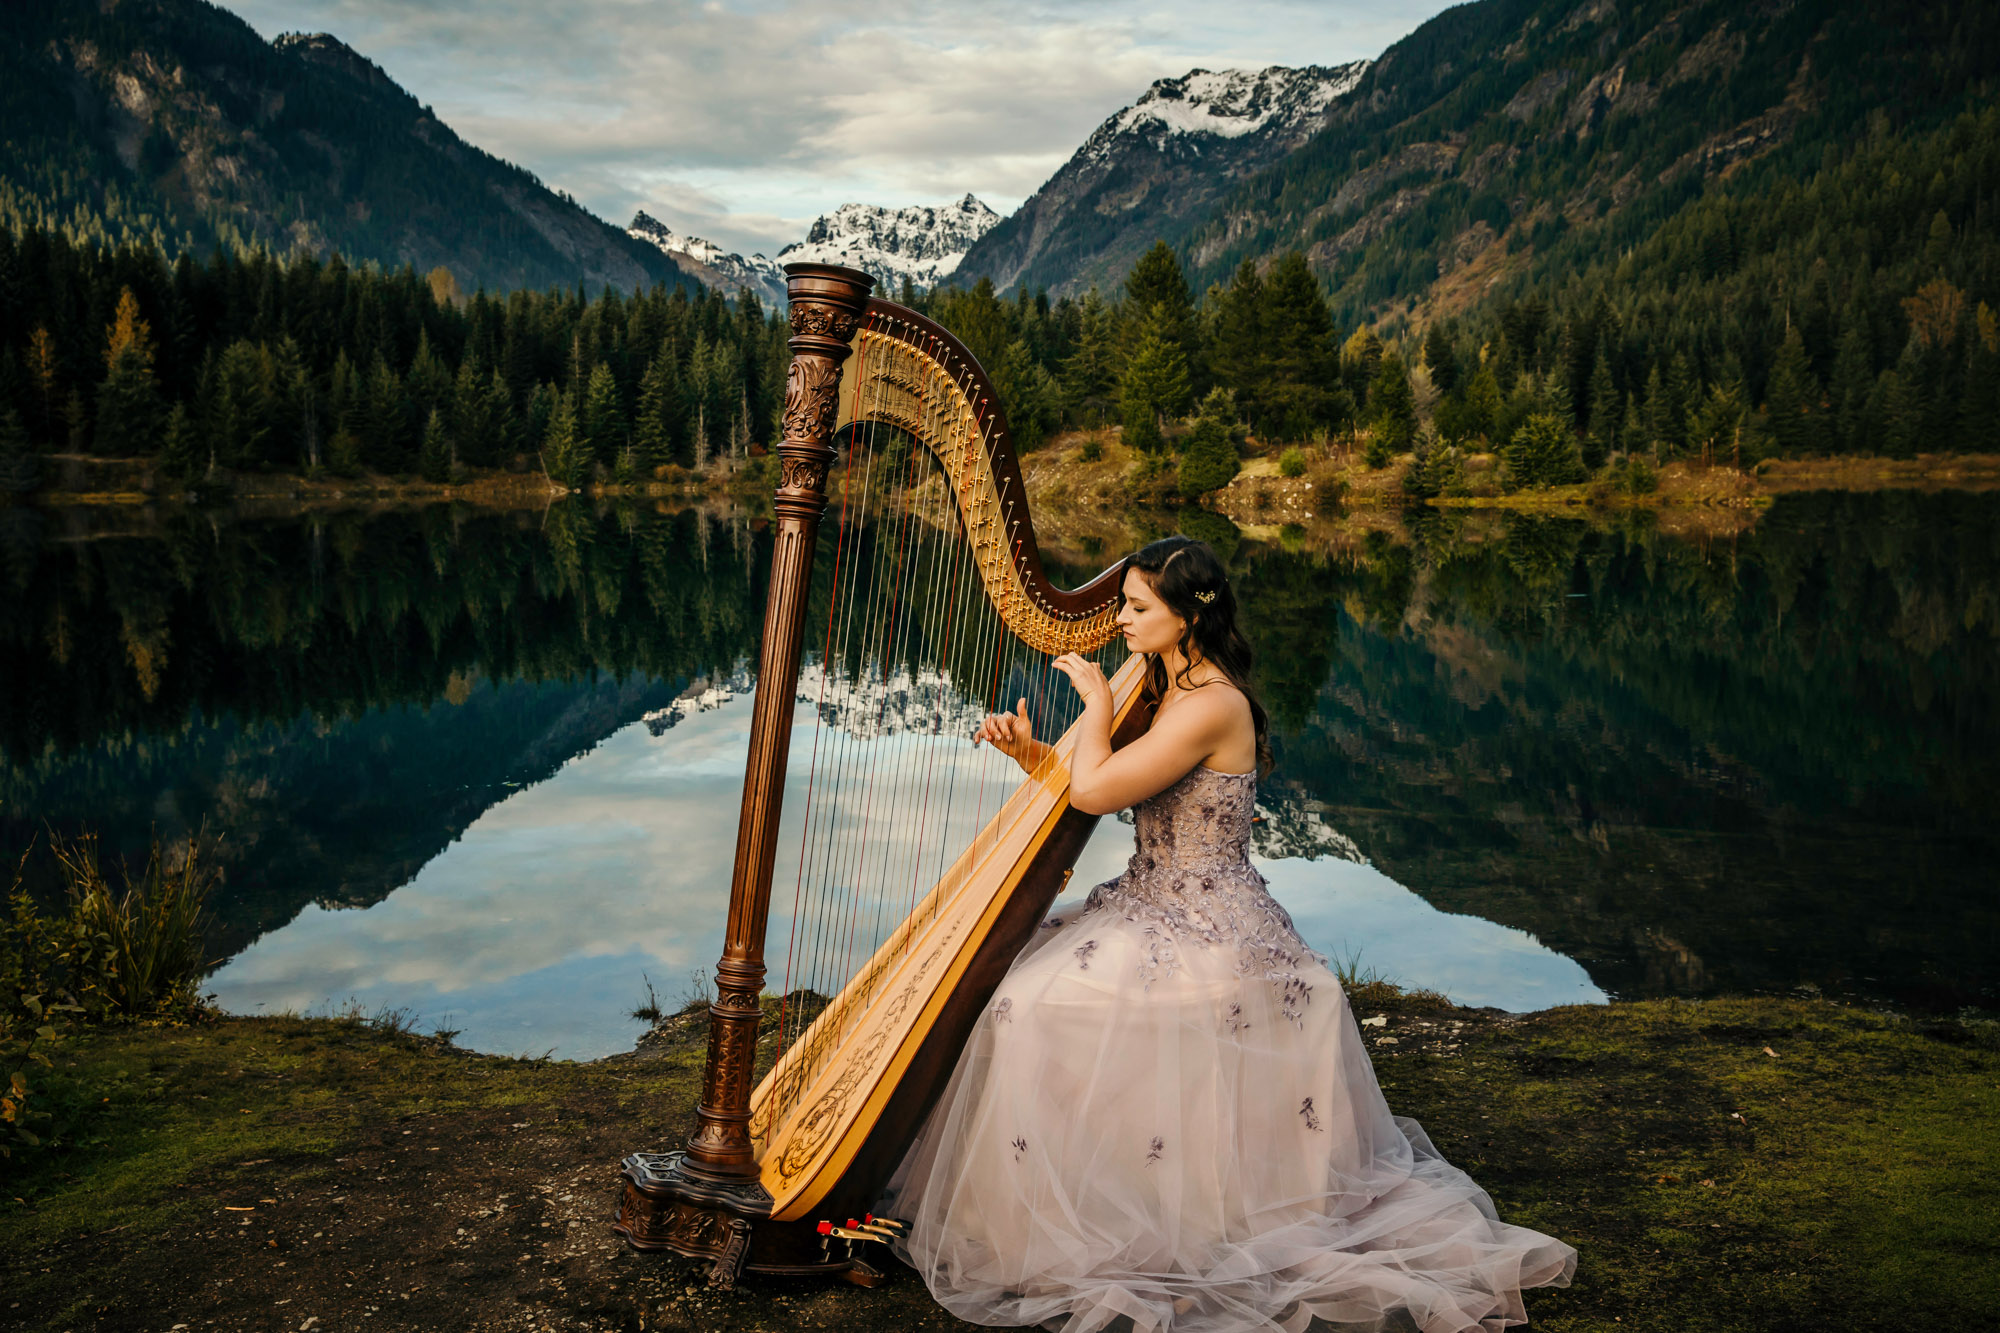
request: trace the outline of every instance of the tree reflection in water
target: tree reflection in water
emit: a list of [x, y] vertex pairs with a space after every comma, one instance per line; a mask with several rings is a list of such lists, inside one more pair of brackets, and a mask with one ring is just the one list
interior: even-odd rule
[[[1826, 495], [1785, 498], [1743, 535], [1706, 542], [1660, 535], [1648, 522], [1430, 513], [1352, 543], [1240, 541], [1208, 514], [1187, 523], [1230, 547], [1281, 759], [1266, 798], [1351, 838], [1368, 860], [1435, 906], [1529, 931], [1617, 995], [1787, 990], [1803, 984], [1931, 1006], [1991, 1002], [2000, 929], [1990, 891], [2000, 787], [2000, 504], [1977, 496]], [[755, 523], [571, 502], [534, 514], [449, 509], [230, 522], [184, 511], [129, 535], [91, 534], [32, 510], [0, 510], [0, 845], [18, 850], [41, 828], [98, 827], [112, 856], [200, 822], [223, 837], [228, 878], [214, 945], [226, 956], [312, 903], [365, 907], [405, 884], [483, 812], [678, 694], [690, 681], [755, 657], [769, 538]]]

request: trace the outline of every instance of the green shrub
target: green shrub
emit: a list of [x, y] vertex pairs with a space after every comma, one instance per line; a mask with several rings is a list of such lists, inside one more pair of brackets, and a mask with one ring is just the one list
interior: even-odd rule
[[124, 873], [124, 892], [114, 892], [98, 866], [95, 838], [87, 836], [52, 847], [68, 890], [67, 911], [57, 914], [45, 913], [26, 890], [18, 866], [0, 927], [0, 1157], [17, 1147], [38, 1147], [50, 1138], [53, 1117], [29, 1072], [32, 1066], [51, 1067], [49, 1050], [72, 1025], [124, 1018], [190, 1019], [202, 1012], [198, 986], [209, 965], [202, 950], [206, 898], [215, 879], [192, 836], [175, 862], [156, 839], [141, 874]]
[[1567, 422], [1557, 413], [1540, 412], [1530, 415], [1517, 429], [1501, 452], [1511, 484], [1516, 487], [1541, 487], [1568, 484], [1585, 480], [1587, 475], [1576, 439]]
[[1103, 455], [1103, 447], [1100, 440], [1092, 438], [1082, 446], [1080, 457], [1083, 462], [1092, 463], [1099, 461]]
[[1640, 455], [1629, 455], [1612, 468], [1612, 481], [1619, 491], [1628, 494], [1646, 494], [1657, 490], [1659, 482], [1658, 472], [1645, 457]]
[[1306, 460], [1302, 451], [1295, 446], [1287, 448], [1281, 453], [1278, 464], [1280, 475], [1286, 478], [1298, 478], [1306, 473]]
[[1179, 473], [1179, 490], [1184, 497], [1191, 499], [1224, 487], [1235, 477], [1240, 467], [1234, 445], [1230, 438], [1228, 424], [1215, 417], [1204, 415], [1197, 420], [1182, 449]]

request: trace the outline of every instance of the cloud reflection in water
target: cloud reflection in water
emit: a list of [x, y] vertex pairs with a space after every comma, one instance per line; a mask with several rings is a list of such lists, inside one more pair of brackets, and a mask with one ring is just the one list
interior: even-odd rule
[[[482, 1051], [589, 1059], [628, 1048], [640, 1027], [626, 1015], [645, 996], [642, 974], [650, 975], [664, 1004], [678, 1003], [693, 971], [710, 969], [721, 947], [750, 715], [748, 695], [689, 718], [657, 738], [636, 721], [564, 765], [551, 779], [509, 795], [386, 900], [365, 910], [308, 909], [231, 959], [210, 981], [224, 1008], [234, 1012], [318, 1011], [355, 1002], [367, 1010], [409, 1007], [424, 1030], [445, 1023], [460, 1029], [459, 1044]], [[1260, 861], [1260, 866], [1312, 945], [1332, 955], [1361, 950], [1364, 963], [1399, 981], [1441, 989], [1461, 1002], [1525, 1009], [1604, 999], [1578, 966], [1516, 930], [1438, 911], [1372, 868], [1322, 858]], [[832, 741], [852, 759], [869, 751], [929, 763], [938, 781], [955, 770], [962, 795], [984, 781], [986, 810], [1012, 784], [1010, 764], [957, 738], [894, 736]], [[811, 709], [801, 706], [795, 718], [792, 761], [767, 940], [772, 987], [783, 984], [807, 761], [815, 737]], [[857, 964], [902, 911], [894, 899], [935, 878], [936, 866], [909, 867], [910, 812], [870, 809], [871, 857], [891, 856], [899, 887], [882, 909], [862, 911], [862, 935], [842, 949]], [[1074, 884], [1087, 885], [1116, 875], [1130, 849], [1130, 828], [1107, 818], [1079, 863]], [[865, 783], [837, 792], [822, 782], [812, 799], [855, 813], [867, 799]]]

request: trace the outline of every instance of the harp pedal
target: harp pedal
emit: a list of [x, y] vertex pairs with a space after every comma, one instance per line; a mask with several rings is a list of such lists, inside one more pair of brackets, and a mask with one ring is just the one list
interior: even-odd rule
[[848, 1219], [847, 1225], [839, 1226], [830, 1221], [821, 1221], [816, 1228], [822, 1238], [822, 1254], [829, 1262], [833, 1261], [832, 1245], [837, 1240], [845, 1243], [845, 1265], [838, 1274], [840, 1280], [869, 1289], [878, 1286], [884, 1281], [885, 1273], [855, 1253], [856, 1242], [887, 1243], [902, 1233], [894, 1228], [904, 1225], [898, 1222], [893, 1227], [869, 1215], [864, 1220]]

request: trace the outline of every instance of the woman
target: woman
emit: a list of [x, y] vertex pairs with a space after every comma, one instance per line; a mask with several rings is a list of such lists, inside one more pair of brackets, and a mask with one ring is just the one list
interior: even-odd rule
[[[1249, 688], [1249, 657], [1224, 571], [1207, 545], [1178, 536], [1150, 544], [1127, 561], [1119, 623], [1131, 650], [1150, 656], [1148, 689], [1158, 704], [1149, 731], [1115, 754], [1109, 744], [1113, 700], [1102, 672], [1079, 656], [1056, 659], [1085, 702], [1071, 773], [1071, 804], [1090, 813], [1135, 807], [1137, 848], [1123, 875], [1094, 889], [1079, 913], [1048, 919], [998, 988], [938, 1106], [892, 1181], [885, 1209], [911, 1223], [903, 1253], [950, 1312], [978, 1323], [1066, 1329], [1209, 1330], [1414, 1327], [1432, 1333], [1497, 1329], [1524, 1321], [1523, 1288], [1568, 1283], [1576, 1253], [1560, 1241], [1498, 1221], [1484, 1191], [1440, 1157], [1415, 1122], [1389, 1114], [1339, 983], [1303, 941], [1247, 857], [1258, 771], [1268, 760], [1265, 716]], [[1016, 714], [987, 718], [977, 736], [1031, 769], [1047, 748], [1033, 737], [1023, 700]]]

